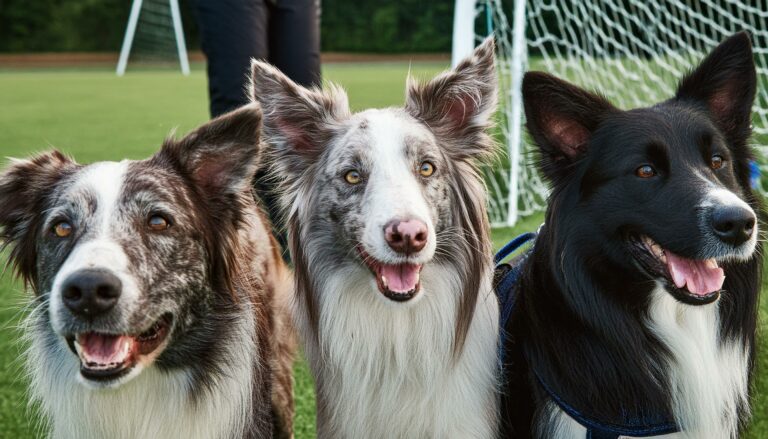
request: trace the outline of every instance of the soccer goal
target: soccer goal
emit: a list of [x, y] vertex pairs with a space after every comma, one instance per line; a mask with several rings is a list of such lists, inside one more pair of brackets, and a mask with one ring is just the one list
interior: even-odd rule
[[189, 75], [190, 71], [178, 0], [133, 0], [120, 54], [116, 70], [117, 76], [123, 76], [126, 71], [129, 59], [158, 63], [166, 62], [177, 57], [183, 75]]
[[[751, 32], [758, 74], [758, 93], [753, 111], [754, 141], [763, 175], [768, 170], [768, 0], [583, 0], [579, 1], [565, 0], [457, 0], [454, 27], [454, 61], [466, 55], [473, 45], [490, 33], [495, 33], [498, 49], [497, 63], [502, 89], [498, 119], [500, 141], [506, 146], [507, 156], [496, 166], [485, 171], [490, 192], [489, 215], [494, 226], [505, 226], [544, 208], [547, 194], [546, 186], [535, 170], [533, 148], [523, 129], [524, 125], [520, 87], [523, 73], [528, 70], [542, 70], [567, 79], [586, 88], [599, 91], [622, 109], [648, 105], [673, 96], [678, 79], [692, 68], [706, 53], [726, 37], [740, 30]], [[764, 195], [767, 189], [758, 179], [757, 187]]]

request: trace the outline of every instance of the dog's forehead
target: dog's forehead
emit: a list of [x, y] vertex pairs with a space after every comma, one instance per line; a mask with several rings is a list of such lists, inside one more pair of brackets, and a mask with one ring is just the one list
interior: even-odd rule
[[184, 187], [184, 180], [173, 170], [158, 166], [150, 160], [137, 161], [133, 160], [124, 160], [119, 162], [98, 162], [83, 166], [80, 170], [71, 176], [67, 183], [58, 188], [57, 204], [73, 205], [87, 204], [90, 212], [102, 211], [106, 209], [124, 208], [131, 200], [138, 199], [150, 202], [159, 200], [178, 201], [186, 197]]
[[623, 112], [607, 118], [601, 126], [596, 137], [612, 148], [624, 153], [629, 152], [627, 148], [639, 148], [643, 149], [652, 144], [662, 146], [665, 152], [673, 155], [694, 153], [698, 155], [701, 147], [706, 147], [705, 143], [721, 137], [719, 132], [711, 120], [695, 109], [681, 108], [674, 104], [636, 109]]
[[381, 154], [390, 155], [394, 153], [400, 153], [411, 154], [416, 150], [435, 147], [434, 137], [427, 127], [402, 110], [396, 109], [371, 109], [356, 114], [349, 121], [347, 129], [336, 146], [350, 152], [374, 156], [378, 159]]
[[70, 196], [86, 196], [94, 198], [98, 204], [114, 204], [120, 195], [129, 165], [129, 161], [123, 161], [119, 162], [98, 162], [84, 166], [70, 178], [70, 184], [63, 187], [65, 197]]

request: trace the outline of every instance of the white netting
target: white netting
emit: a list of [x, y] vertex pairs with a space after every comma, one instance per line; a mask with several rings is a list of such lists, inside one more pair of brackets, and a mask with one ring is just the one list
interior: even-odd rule
[[125, 73], [130, 58], [130, 62], [148, 62], [154, 64], [160, 64], [178, 61], [183, 74], [189, 74], [189, 68], [185, 41], [182, 26], [178, 0], [133, 0], [117, 68], [117, 74], [121, 76]]
[[140, 62], [178, 64], [178, 56], [170, 3], [166, 0], [143, 0], [134, 38], [130, 61]]
[[[708, 0], [690, 1], [668, 0], [531, 0], [526, 3], [525, 19], [528, 55], [526, 70], [540, 70], [548, 72], [605, 95], [621, 109], [653, 104], [673, 96], [678, 80], [724, 38], [740, 30], [748, 30], [752, 35], [758, 74], [758, 94], [754, 108], [754, 141], [764, 173], [768, 172], [768, 73], [768, 0]], [[488, 0], [479, 3], [477, 29], [487, 34], [489, 18], [500, 49], [498, 62], [503, 90], [501, 118], [502, 137], [509, 140], [508, 119], [512, 113], [509, 86], [513, 70], [512, 50], [511, 1]], [[544, 207], [545, 186], [534, 170], [531, 144], [526, 135], [521, 146], [518, 209], [522, 217]], [[491, 216], [494, 223], [501, 224], [507, 221], [509, 178], [496, 182], [494, 176], [505, 176], [505, 170], [490, 172], [489, 185], [492, 191]], [[760, 187], [763, 194], [768, 187]]]

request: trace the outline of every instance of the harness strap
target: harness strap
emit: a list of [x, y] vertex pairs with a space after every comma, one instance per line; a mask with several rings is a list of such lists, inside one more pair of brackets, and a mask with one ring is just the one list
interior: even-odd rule
[[526, 254], [512, 264], [502, 264], [501, 262], [525, 244], [535, 238], [538, 234], [530, 232], [518, 236], [508, 243], [495, 255], [494, 260], [496, 267], [495, 291], [500, 307], [498, 356], [497, 357], [500, 364], [500, 370], [504, 363], [505, 355], [504, 348], [506, 344], [506, 333], [505, 328], [507, 323], [510, 318], [516, 304], [517, 299], [516, 288], [527, 254]]
[[537, 236], [537, 233], [533, 232], [528, 232], [518, 236], [502, 247], [496, 254], [494, 258], [494, 263], [498, 265], [502, 261], [519, 248], [523, 245]]
[[621, 436], [640, 437], [645, 437], [662, 435], [674, 433], [679, 431], [675, 422], [666, 421], [658, 423], [648, 422], [648, 420], [637, 420], [637, 423], [629, 421], [621, 425], [599, 421], [582, 413], [566, 402], [550, 388], [534, 369], [533, 371], [538, 381], [538, 382], [555, 404], [569, 416], [587, 429], [586, 439], [617, 439]]

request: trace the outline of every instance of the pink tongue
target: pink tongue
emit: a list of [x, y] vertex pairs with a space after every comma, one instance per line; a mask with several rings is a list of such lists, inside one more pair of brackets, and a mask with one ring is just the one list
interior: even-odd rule
[[390, 291], [398, 293], [406, 293], [415, 289], [419, 279], [420, 265], [412, 264], [401, 264], [397, 265], [382, 265], [380, 276], [385, 276], [387, 287]]
[[111, 335], [91, 333], [79, 335], [77, 341], [81, 349], [81, 358], [87, 363], [102, 365], [123, 363], [128, 357], [133, 347], [134, 341], [133, 337], [122, 335]]
[[702, 260], [693, 260], [684, 258], [666, 250], [667, 265], [670, 274], [676, 286], [679, 288], [687, 287], [688, 291], [695, 295], [704, 296], [721, 289], [725, 278], [723, 269], [719, 267], [714, 259]]

